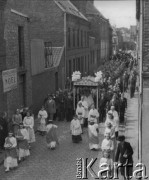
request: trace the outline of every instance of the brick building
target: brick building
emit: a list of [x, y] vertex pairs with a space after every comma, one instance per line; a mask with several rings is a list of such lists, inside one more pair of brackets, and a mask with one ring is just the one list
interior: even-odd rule
[[144, 163], [146, 166], [147, 174], [148, 176], [149, 162], [149, 158], [148, 154], [149, 144], [148, 132], [149, 122], [148, 118], [149, 116], [149, 27], [149, 1], [147, 0], [137, 0], [137, 19], [138, 45], [138, 58], [140, 69], [140, 82], [139, 101], [139, 106], [140, 104], [139, 111], [139, 157], [140, 161]]
[[89, 66], [91, 67], [90, 71], [93, 71], [95, 68], [96, 67], [103, 63], [104, 61], [109, 59], [109, 58], [112, 54], [112, 29], [108, 19], [105, 18], [94, 5], [94, 0], [83, 0], [79, 1], [71, 0], [78, 9], [86, 16], [90, 23], [90, 32], [89, 34], [90, 36], [95, 38], [94, 47], [91, 51], [90, 49], [90, 56], [92, 59], [92, 56], [95, 57], [94, 63]]
[[[3, 0], [0, 5], [1, 16], [0, 27], [0, 42], [2, 45], [0, 48], [0, 92], [0, 111], [7, 110], [10, 116], [11, 116], [16, 108], [20, 108], [22, 106], [32, 106], [33, 111], [36, 113], [39, 109], [43, 102], [43, 100], [47, 94], [54, 92], [60, 88], [63, 89], [65, 85], [65, 79], [67, 76], [71, 77], [73, 71], [80, 70], [83, 74], [86, 72], [93, 72], [98, 66], [101, 58], [104, 59], [109, 56], [109, 44], [110, 42], [109, 23], [95, 8], [92, 0], [84, 1], [75, 1], [71, 2], [68, 0], [64, 1], [58, 0], [37, 0], [39, 1], [31, 0], [26, 1], [24, 0], [13, 0], [9, 1]], [[98, 21], [103, 21], [105, 26], [101, 25], [95, 28], [97, 11], [99, 16]], [[90, 6], [96, 14], [89, 12], [89, 6]], [[6, 84], [7, 80], [11, 82]], [[106, 32], [106, 34], [100, 34]]]
[[0, 85], [1, 83], [0, 90], [0, 111], [8, 111], [8, 114], [12, 114], [16, 108], [26, 104], [29, 106], [31, 105], [32, 94], [31, 90], [32, 90], [31, 78], [30, 61], [29, 36], [28, 31], [28, 16], [22, 13], [18, 13], [9, 7], [8, 1], [1, 1], [0, 8], [1, 6], [1, 17], [2, 27], [0, 24], [0, 42], [1, 46], [0, 55]]
[[[13, 114], [16, 109], [22, 106], [32, 106], [33, 110], [37, 112], [42, 104], [45, 97], [48, 93], [53, 92], [59, 88], [63, 88], [64, 84], [64, 80], [62, 74], [64, 74], [64, 32], [60, 30], [64, 28], [64, 24], [61, 17], [63, 14], [60, 9], [54, 1], [34, 1], [15, 0], [11, 1], [6, 1], [3, 10], [3, 16], [0, 17], [3, 18], [3, 26], [1, 26], [1, 41], [3, 44], [3, 49], [0, 50], [1, 74], [0, 72], [1, 77], [0, 82], [2, 85], [0, 91], [1, 111], [6, 110], [10, 116]], [[7, 88], [8, 84], [5, 83], [6, 89], [4, 89], [4, 82], [2, 83], [2, 81], [6, 80], [10, 81], [11, 79], [16, 77], [16, 83], [9, 83], [9, 89]], [[2, 80], [2, 74], [6, 74], [5, 75]], [[49, 12], [49, 6], [52, 9]], [[53, 31], [53, 26], [55, 28]]]

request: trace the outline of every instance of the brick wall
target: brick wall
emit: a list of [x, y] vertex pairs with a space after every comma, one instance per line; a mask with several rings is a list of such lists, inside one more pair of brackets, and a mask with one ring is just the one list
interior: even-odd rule
[[149, 1], [147, 0], [143, 0], [142, 3], [144, 8], [143, 9], [143, 53], [142, 51], [143, 55], [143, 107], [142, 127], [142, 153], [143, 157], [142, 157], [143, 162], [146, 166], [147, 174], [148, 176], [149, 170], [149, 156], [146, 154], [148, 154], [149, 144], [148, 133], [149, 121], [148, 117], [149, 117], [149, 80]]
[[[5, 24], [4, 35], [6, 42], [6, 69], [4, 70], [10, 69], [17, 68], [18, 76], [18, 84], [17, 89], [15, 89], [4, 94], [7, 96], [7, 110], [9, 115], [11, 116], [17, 108], [19, 108], [23, 105], [22, 103], [22, 99], [24, 99], [24, 105], [29, 106], [32, 104], [32, 87], [30, 69], [30, 47], [29, 40], [28, 27], [28, 23], [27, 18], [21, 16], [10, 11], [9, 7], [9, 3], [7, 7], [6, 5], [5, 14], [5, 20], [6, 18]], [[23, 67], [24, 72], [19, 70], [23, 69], [22, 68], [20, 69], [19, 64], [19, 55], [18, 36], [18, 26], [22, 26], [24, 29], [24, 58], [24, 69]], [[21, 91], [20, 90], [20, 76], [21, 74], [25, 76], [24, 83], [25, 87], [23, 91]], [[21, 93], [21, 95], [24, 90], [24, 95], [24, 97], [20, 97], [20, 93]]]
[[[89, 54], [90, 56], [89, 44], [87, 44], [88, 39], [89, 37], [89, 27], [90, 23], [84, 20], [77, 17], [71, 16], [72, 15], [67, 15], [67, 50], [66, 54], [67, 72], [67, 76], [71, 76], [73, 71], [78, 70], [82, 72], [83, 73], [88, 72], [88, 61], [90, 61], [90, 59], [88, 59]], [[68, 27], [71, 31], [70, 40], [70, 48], [68, 45]], [[75, 47], [73, 44], [73, 31], [75, 31]], [[88, 36], [85, 41], [85, 33], [88, 34]], [[79, 35], [79, 46], [78, 43], [78, 33]], [[83, 42], [81, 46], [81, 39], [83, 36], [82, 42]], [[79, 57], [80, 65], [79, 64], [78, 62], [77, 62]], [[71, 68], [70, 65], [70, 60], [71, 62]], [[74, 66], [74, 62], [75, 64], [75, 69]], [[85, 60], [86, 58], [86, 62], [85, 64]], [[82, 31], [83, 35], [81, 33]], [[79, 29], [79, 34], [78, 32]], [[90, 62], [89, 63], [90, 65]]]
[[11, 8], [12, 8], [28, 15], [30, 19], [30, 38], [33, 39], [42, 39], [45, 41], [51, 41], [54, 47], [58, 46], [61, 47], [63, 46], [64, 42], [64, 18], [62, 10], [57, 6], [53, 0], [37, 0], [39, 1], [32, 0], [28, 1], [20, 0], [13, 0], [11, 4]]
[[[4, 14], [5, 18], [5, 32], [3, 38], [5, 35], [6, 45], [5, 49], [5, 40], [3, 44], [4, 48], [1, 46], [0, 51], [5, 52], [6, 50], [6, 60], [5, 58], [1, 59], [0, 69], [8, 69], [17, 68], [18, 72], [18, 88], [4, 94], [2, 91], [2, 86], [0, 86], [0, 98], [1, 102], [0, 109], [4, 110], [4, 104], [6, 104], [6, 108], [10, 116], [13, 114], [16, 108], [20, 108], [22, 101], [20, 97], [20, 87], [19, 83], [21, 78], [24, 73], [25, 77], [25, 88], [24, 92], [25, 100], [25, 106], [33, 106], [33, 103], [37, 103], [36, 102], [38, 95], [36, 97], [33, 93], [42, 91], [43, 87], [41, 86], [38, 90], [34, 88], [32, 90], [32, 83], [35, 88], [42, 79], [47, 79], [51, 77], [51, 86], [46, 87], [46, 83], [45, 86], [45, 92], [53, 91], [53, 87], [55, 87], [55, 81], [53, 77], [55, 76], [55, 71], [46, 70], [45, 74], [37, 76], [32, 78], [31, 75], [30, 49], [30, 43], [29, 43], [31, 39], [41, 39], [45, 41], [51, 41], [54, 46], [64, 46], [64, 23], [63, 19], [64, 19], [63, 13], [56, 4], [52, 1], [44, 1], [40, 0], [38, 1], [30, 0], [32, 1], [16, 0], [12, 0], [7, 3]], [[23, 72], [19, 67], [19, 63], [18, 58], [19, 58], [18, 43], [18, 26], [23, 26], [24, 28], [25, 63], [25, 67]], [[13, 14], [10, 10], [13, 9], [28, 16], [29, 20], [25, 18], [20, 15]], [[38, 107], [42, 98], [43, 101], [44, 96], [38, 99], [37, 105]], [[0, 73], [0, 85], [2, 84], [1, 77]], [[59, 73], [60, 78], [63, 75]], [[60, 81], [60, 85], [62, 86], [62, 81]], [[32, 94], [34, 95], [32, 103]], [[61, 69], [59, 66], [59, 70], [61, 73]], [[4, 63], [1, 62], [4, 59]], [[6, 66], [4, 66], [5, 62]], [[1, 25], [0, 30], [1, 32]]]
[[63, 54], [59, 67], [47, 70], [44, 72], [40, 74], [33, 76], [32, 77], [32, 83], [33, 101], [32, 108], [34, 113], [37, 114], [40, 109], [47, 94], [54, 93], [56, 92], [55, 85], [55, 74], [57, 71], [58, 75], [58, 87], [62, 89], [63, 89], [63, 84], [64, 78], [62, 69], [64, 66], [64, 56]]
[[5, 111], [6, 111], [7, 107], [6, 102], [6, 95], [3, 94], [3, 87], [2, 76], [2, 72], [6, 67], [6, 51], [5, 47], [6, 45], [4, 37], [4, 11], [7, 0], [1, 0], [0, 3], [0, 112]]

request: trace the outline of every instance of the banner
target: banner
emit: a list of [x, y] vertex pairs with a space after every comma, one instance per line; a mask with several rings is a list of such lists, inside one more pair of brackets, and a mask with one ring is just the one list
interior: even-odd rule
[[16, 88], [17, 88], [17, 69], [9, 69], [11, 70], [7, 70], [2, 72], [3, 86], [3, 91], [6, 92], [7, 92]]

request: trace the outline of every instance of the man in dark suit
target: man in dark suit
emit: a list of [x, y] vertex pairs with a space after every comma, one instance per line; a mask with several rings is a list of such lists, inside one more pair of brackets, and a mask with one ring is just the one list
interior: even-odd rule
[[133, 154], [133, 150], [130, 144], [130, 143], [125, 141], [125, 136], [119, 136], [118, 139], [119, 143], [116, 151], [115, 158], [115, 162], [117, 163], [118, 161], [118, 159], [121, 165], [120, 169], [121, 173], [121, 174], [124, 178], [124, 180], [129, 180], [133, 173], [133, 160], [132, 156]]
[[106, 98], [103, 92], [101, 95], [101, 97], [99, 101], [99, 110], [100, 118], [100, 122], [104, 122], [104, 118], [106, 115]]
[[119, 115], [120, 119], [120, 123], [124, 123], [125, 117], [124, 119], [126, 109], [127, 107], [127, 99], [123, 96], [125, 95], [121, 94], [121, 97], [119, 101], [119, 108], [120, 110]]
[[48, 120], [53, 120], [54, 115], [56, 112], [56, 108], [55, 101], [53, 99], [52, 95], [50, 95], [47, 101], [45, 106], [48, 113]]

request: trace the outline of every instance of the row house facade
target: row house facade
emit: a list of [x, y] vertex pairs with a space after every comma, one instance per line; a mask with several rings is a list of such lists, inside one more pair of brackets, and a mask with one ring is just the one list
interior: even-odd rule
[[[22, 0], [12, 0], [10, 1], [2, 0], [0, 6], [1, 15], [0, 28], [0, 44], [0, 93], [0, 111], [7, 111], [10, 117], [16, 109], [25, 106], [31, 107], [35, 113], [40, 109], [44, 99], [49, 93], [53, 93], [59, 89], [64, 89], [66, 77], [71, 77], [73, 71], [80, 70], [82, 74], [92, 72], [97, 69], [101, 58], [101, 54], [106, 54], [103, 58], [104, 59], [109, 56], [105, 53], [109, 51], [104, 48], [109, 46], [104, 42], [101, 43], [101, 36], [99, 37], [101, 30], [99, 25], [95, 33], [92, 33], [94, 29], [91, 22], [90, 15], [85, 14], [87, 7], [86, 5], [83, 12], [69, 0], [65, 1], [55, 0], [46, 1], [40, 0], [36, 1], [32, 0], [28, 1]], [[88, 6], [91, 5], [94, 7], [93, 2], [88, 0]], [[81, 7], [85, 3], [81, 3]], [[105, 33], [105, 29], [101, 31]], [[108, 39], [108, 35], [104, 37]], [[96, 24], [94, 18], [94, 25]]]
[[95, 6], [94, 4], [94, 0], [82, 0], [80, 4], [80, 1], [71, 0], [71, 2], [75, 4], [82, 13], [86, 16], [90, 23], [90, 35], [91, 37], [95, 37], [94, 51], [95, 57], [95, 62], [97, 61], [97, 65], [96, 62], [95, 64], [91, 66], [91, 70], [95, 69], [95, 67], [101, 65], [104, 61], [109, 59], [109, 58], [112, 54], [112, 31], [113, 31], [109, 22], [109, 20], [104, 17]]
[[148, 116], [149, 118], [149, 27], [149, 1], [147, 0], [136, 0], [137, 14], [136, 13], [137, 23], [137, 51], [140, 75], [140, 79], [139, 98], [139, 131], [138, 135], [139, 139], [139, 162], [142, 162], [146, 167], [147, 172], [149, 168], [149, 156], [147, 156], [149, 145], [148, 131], [149, 123]]

